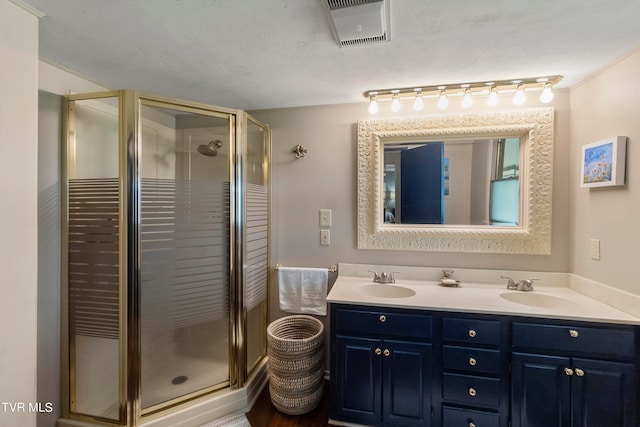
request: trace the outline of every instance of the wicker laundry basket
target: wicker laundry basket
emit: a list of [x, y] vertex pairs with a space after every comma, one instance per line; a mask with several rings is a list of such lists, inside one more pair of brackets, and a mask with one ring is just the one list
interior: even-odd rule
[[321, 321], [308, 315], [290, 315], [274, 321], [267, 327], [268, 349], [270, 372], [270, 379], [269, 390], [272, 403], [281, 412], [292, 415], [297, 415], [309, 412], [317, 406], [322, 398], [324, 370], [324, 327]]

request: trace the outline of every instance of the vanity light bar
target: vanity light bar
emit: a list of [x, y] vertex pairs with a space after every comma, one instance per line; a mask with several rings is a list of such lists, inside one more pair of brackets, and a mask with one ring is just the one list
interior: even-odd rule
[[450, 97], [462, 97], [462, 106], [467, 109], [472, 105], [474, 96], [487, 96], [487, 105], [494, 106], [499, 103], [499, 95], [512, 94], [514, 105], [522, 105], [526, 99], [526, 92], [533, 91], [542, 91], [539, 98], [542, 103], [549, 103], [553, 98], [552, 87], [562, 80], [562, 76], [558, 75], [553, 76], [479, 82], [430, 86], [374, 90], [364, 91], [363, 96], [370, 101], [369, 110], [371, 114], [377, 113], [379, 109], [378, 102], [392, 100], [392, 112], [398, 112], [401, 108], [401, 101], [409, 99], [414, 101], [413, 107], [415, 111], [421, 111], [424, 107], [424, 99], [435, 99], [438, 107], [445, 110], [448, 106]]

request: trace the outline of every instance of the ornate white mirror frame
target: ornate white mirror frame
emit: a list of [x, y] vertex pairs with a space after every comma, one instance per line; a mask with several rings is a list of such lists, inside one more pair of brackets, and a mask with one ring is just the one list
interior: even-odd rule
[[[542, 255], [551, 253], [552, 184], [554, 128], [554, 108], [538, 108], [511, 111], [453, 114], [405, 118], [363, 119], [358, 122], [358, 249], [364, 249], [485, 253]], [[520, 224], [514, 227], [384, 224], [382, 216], [382, 188], [384, 169], [384, 140], [421, 137], [426, 139], [460, 137], [501, 137], [505, 136], [521, 136], [521, 183]]]

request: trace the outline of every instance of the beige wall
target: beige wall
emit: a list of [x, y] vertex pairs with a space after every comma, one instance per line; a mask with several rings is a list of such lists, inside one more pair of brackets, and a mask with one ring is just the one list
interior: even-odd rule
[[[571, 201], [570, 205], [571, 239], [570, 271], [577, 274], [640, 295], [640, 271], [638, 264], [640, 257], [640, 227], [637, 222], [640, 216], [640, 153], [638, 146], [640, 139], [640, 49], [636, 51], [571, 90], [571, 136], [570, 167]], [[606, 189], [584, 189], [579, 187], [581, 146], [617, 135], [627, 136], [627, 163], [626, 186]], [[590, 260], [589, 239], [600, 239], [601, 261]]]
[[[0, 287], [2, 294], [0, 303], [0, 401], [8, 404], [0, 407], [0, 425], [8, 427], [27, 427], [36, 425], [36, 413], [28, 410], [28, 404], [36, 402], [37, 267], [37, 200], [38, 154], [37, 150], [38, 64], [38, 24], [35, 16], [7, 0], [0, 0], [0, 92], [2, 99], [0, 106], [0, 181], [2, 185], [2, 206], [0, 210]], [[17, 405], [13, 412], [8, 403], [25, 405], [21, 411]]]
[[62, 408], [60, 394], [61, 386], [60, 379], [61, 355], [60, 350], [61, 344], [60, 303], [61, 291], [60, 284], [61, 262], [60, 254], [61, 243], [61, 199], [60, 182], [61, 160], [60, 142], [61, 132], [61, 97], [47, 92], [39, 92], [38, 109], [38, 275], [37, 346], [37, 398], [39, 402], [50, 402], [53, 406], [52, 411], [37, 414], [37, 427], [50, 427], [55, 425], [55, 421], [61, 414]]
[[[558, 91], [552, 105], [555, 109], [555, 127], [552, 254], [547, 256], [498, 255], [395, 251], [362, 250], [356, 249], [356, 176], [357, 172], [356, 153], [356, 123], [358, 119], [371, 117], [367, 111], [368, 103], [283, 109], [251, 112], [256, 118], [270, 124], [273, 130], [272, 190], [273, 197], [272, 216], [272, 262], [290, 266], [328, 267], [339, 262], [447, 267], [554, 271], [565, 272], [569, 270], [569, 115], [569, 91]], [[331, 246], [319, 245], [319, 208], [332, 208]], [[271, 296], [272, 318], [279, 317], [277, 286], [273, 286]], [[295, 159], [291, 151], [296, 144], [301, 144], [309, 150], [305, 158]], [[542, 107], [535, 95], [522, 108]], [[478, 100], [472, 111], [487, 110], [485, 103]], [[503, 109], [515, 109], [507, 98], [501, 100]], [[436, 114], [440, 111], [434, 106], [425, 108], [424, 114]], [[461, 112], [455, 108], [453, 101], [448, 112]], [[391, 116], [381, 112], [380, 117]], [[272, 283], [277, 284], [274, 276]]]

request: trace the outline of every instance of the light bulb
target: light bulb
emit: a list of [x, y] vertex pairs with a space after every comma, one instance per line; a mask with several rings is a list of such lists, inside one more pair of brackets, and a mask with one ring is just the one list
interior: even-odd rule
[[370, 102], [368, 110], [370, 114], [375, 114], [377, 113], [379, 109], [375, 94], [374, 96], [370, 96]]
[[526, 100], [526, 96], [524, 92], [524, 89], [522, 85], [518, 85], [515, 93], [513, 99], [513, 104], [516, 105], [523, 105]]
[[442, 109], [446, 109], [447, 108], [449, 103], [447, 97], [446, 92], [445, 90], [441, 90], [437, 104], [438, 108]]
[[415, 111], [422, 111], [424, 107], [424, 103], [423, 99], [422, 92], [417, 92], [413, 107]]
[[469, 108], [472, 106], [473, 102], [471, 91], [468, 87], [467, 89], [465, 89], [462, 101], [462, 106], [465, 108]]
[[487, 99], [487, 105], [492, 107], [497, 105], [499, 100], [496, 86], [492, 86], [490, 92], [490, 93]]
[[393, 93], [393, 99], [391, 105], [391, 111], [394, 112], [399, 112], [401, 108], [401, 106], [398, 95], [396, 92], [394, 95]]
[[540, 96], [540, 101], [543, 103], [548, 103], [552, 101], [554, 97], [551, 87], [550, 83], [546, 83], [542, 92]]

